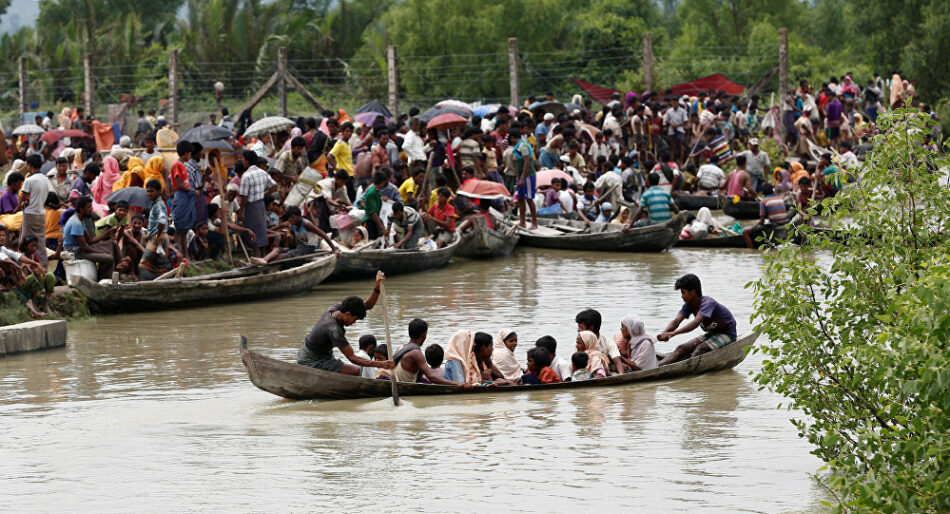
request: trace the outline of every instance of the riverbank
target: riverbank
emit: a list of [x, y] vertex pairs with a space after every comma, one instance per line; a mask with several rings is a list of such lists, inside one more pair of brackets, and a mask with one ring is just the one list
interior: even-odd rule
[[86, 298], [74, 289], [68, 286], [57, 286], [50, 298], [49, 305], [50, 315], [37, 318], [30, 312], [22, 298], [14, 292], [10, 291], [0, 295], [0, 327], [24, 323], [36, 320], [64, 320], [68, 321], [92, 317], [93, 313]]

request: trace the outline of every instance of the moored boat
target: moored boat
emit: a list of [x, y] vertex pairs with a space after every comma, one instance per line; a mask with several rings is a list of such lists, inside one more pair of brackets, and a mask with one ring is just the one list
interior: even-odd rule
[[150, 309], [164, 309], [196, 307], [210, 304], [254, 300], [270, 297], [284, 297], [308, 291], [325, 280], [333, 271], [336, 264], [336, 256], [310, 256], [304, 263], [281, 261], [259, 266], [250, 266], [221, 273], [194, 277], [112, 284], [100, 284], [80, 277], [75, 286], [83, 295], [98, 306], [100, 310], [108, 312], [123, 312]]
[[720, 203], [720, 197], [716, 195], [693, 194], [679, 193], [675, 199], [675, 203], [679, 209], [695, 211], [705, 207], [714, 210], [719, 209]]
[[[739, 235], [728, 235], [720, 237], [712, 236], [706, 238], [678, 240], [675, 247], [723, 248], [746, 248], [746, 244], [743, 237], [740, 233]], [[781, 227], [767, 230], [765, 226], [761, 226], [753, 231], [752, 236], [754, 248], [770, 247], [775, 246], [776, 241], [785, 240], [788, 235], [788, 231], [786, 227]]]
[[503, 231], [489, 228], [484, 217], [474, 215], [471, 219], [471, 228], [460, 235], [460, 240], [455, 254], [461, 257], [472, 258], [486, 258], [503, 257], [509, 255], [518, 243], [520, 237], [512, 227], [502, 227]]
[[520, 230], [521, 243], [527, 246], [543, 248], [600, 251], [656, 252], [668, 249], [676, 242], [681, 231], [686, 222], [686, 213], [679, 213], [667, 222], [633, 229], [623, 233], [621, 224], [597, 223], [586, 224], [579, 221], [538, 219], [539, 226], [543, 228], [536, 231]]
[[430, 250], [424, 250], [380, 249], [372, 246], [350, 252], [341, 253], [338, 257], [337, 262], [333, 275], [335, 279], [360, 278], [375, 275], [377, 271], [383, 271], [387, 276], [425, 271], [443, 266], [448, 263], [454, 254], [459, 244], [459, 239], [457, 235], [453, 242], [440, 249]]
[[[265, 356], [248, 349], [246, 337], [241, 336], [240, 349], [241, 357], [252, 383], [262, 390], [285, 398], [298, 400], [321, 399], [350, 399], [390, 397], [392, 384], [387, 380], [371, 379], [320, 370]], [[628, 373], [590, 380], [539, 385], [526, 385], [502, 387], [464, 387], [402, 382], [397, 383], [399, 396], [408, 396], [518, 392], [595, 387], [618, 386], [636, 382], [684, 377], [735, 367], [745, 359], [747, 347], [753, 345], [759, 333], [751, 333], [724, 347], [699, 356], [653, 369]]]
[[724, 214], [736, 219], [759, 219], [759, 201], [744, 201], [734, 202], [731, 198], [725, 197], [720, 197], [720, 204]]

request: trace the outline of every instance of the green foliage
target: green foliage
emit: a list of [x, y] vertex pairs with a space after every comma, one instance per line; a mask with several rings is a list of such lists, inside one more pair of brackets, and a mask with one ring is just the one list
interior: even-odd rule
[[933, 171], [949, 162], [921, 145], [930, 118], [906, 110], [878, 119], [883, 134], [875, 137], [874, 148], [861, 170], [862, 180], [824, 203], [832, 228], [848, 235], [841, 238], [823, 237], [811, 229], [802, 229], [808, 240], [803, 246], [785, 246], [767, 256], [764, 277], [750, 284], [755, 293], [755, 314], [758, 326], [774, 343], [754, 350], [764, 354], [763, 369], [754, 378], [759, 384], [788, 397], [805, 416], [792, 422], [814, 446], [814, 453], [828, 464], [829, 474], [822, 479], [838, 500], [837, 511], [910, 512], [947, 512], [950, 508], [950, 371], [950, 256], [946, 253], [950, 239], [950, 186], [944, 173]]

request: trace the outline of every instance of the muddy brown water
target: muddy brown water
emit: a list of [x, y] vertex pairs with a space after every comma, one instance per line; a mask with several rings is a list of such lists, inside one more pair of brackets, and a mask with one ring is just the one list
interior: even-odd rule
[[[309, 294], [286, 299], [174, 311], [108, 316], [70, 324], [67, 349], [0, 359], [0, 511], [186, 511], [419, 511], [453, 512], [545, 510], [777, 512], [820, 511], [823, 494], [809, 476], [821, 466], [789, 421], [793, 413], [775, 407], [783, 399], [757, 388], [748, 375], [762, 366], [756, 354], [734, 369], [697, 377], [603, 389], [403, 399], [404, 406], [393, 408], [391, 400], [287, 401], [260, 391], [249, 382], [237, 350], [238, 333], [247, 335], [254, 350], [292, 360], [300, 341], [325, 308], [346, 295], [371, 293], [370, 280], [326, 284]], [[743, 285], [760, 274], [761, 254], [743, 250], [676, 249], [663, 254], [611, 254], [518, 249], [509, 259], [480, 262], [458, 259], [439, 271], [391, 278], [387, 283], [394, 339], [404, 341], [407, 322], [417, 316], [430, 320], [429, 342], [444, 342], [459, 328], [492, 332], [511, 327], [520, 335], [519, 358], [543, 334], [557, 337], [560, 355], [569, 355], [575, 334], [574, 314], [587, 307], [599, 308], [605, 320], [603, 331], [612, 337], [625, 313], [638, 313], [652, 334], [661, 330], [682, 304], [672, 285], [677, 277], [691, 271], [703, 278], [704, 292], [726, 304], [737, 318], [740, 333], [749, 331], [753, 296]], [[384, 339], [381, 305], [348, 331], [351, 343], [368, 331]], [[669, 351], [682, 336], [657, 348]]]

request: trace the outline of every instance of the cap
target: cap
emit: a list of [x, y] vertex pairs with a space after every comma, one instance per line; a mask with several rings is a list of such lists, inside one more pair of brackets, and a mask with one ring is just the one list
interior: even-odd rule
[[759, 145], [759, 141], [758, 138], [751, 138], [749, 141], [750, 146], [757, 146]]
[[550, 121], [555, 120], [555, 115], [552, 113], [547, 113], [543, 116], [543, 120], [546, 121]]
[[607, 202], [603, 202], [601, 205], [602, 210], [613, 210], [613, 207], [611, 203]]
[[570, 157], [567, 155], [563, 155], [560, 157], [560, 161], [562, 162], [569, 163], [570, 161]]

